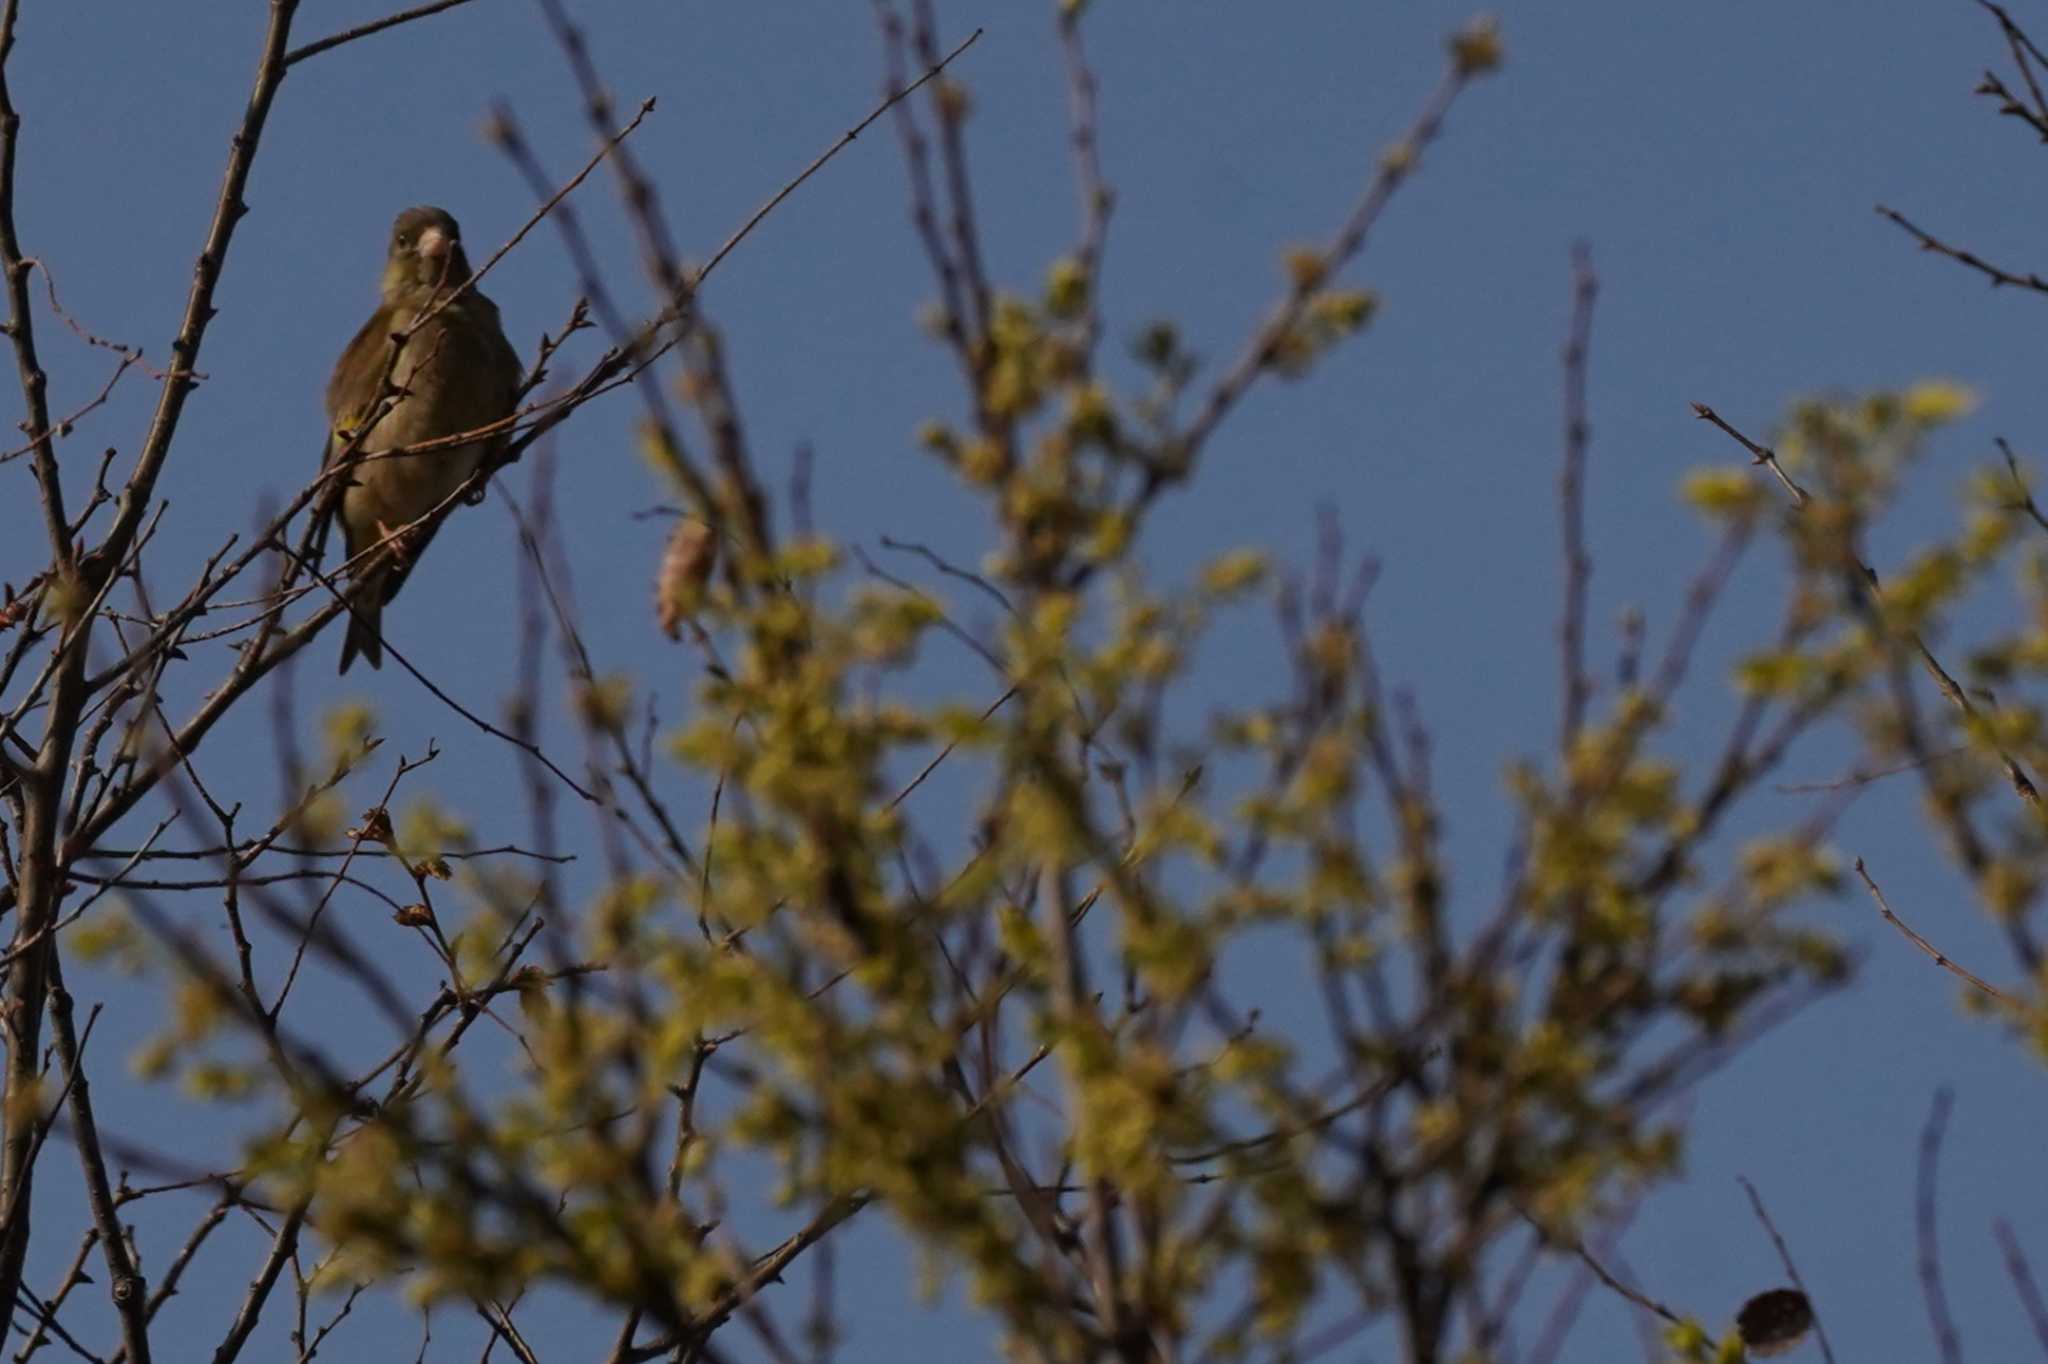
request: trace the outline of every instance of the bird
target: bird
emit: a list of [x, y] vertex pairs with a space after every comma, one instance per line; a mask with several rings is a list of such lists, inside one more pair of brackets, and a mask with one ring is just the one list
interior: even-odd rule
[[[524, 370], [517, 353], [504, 335], [497, 306], [468, 282], [471, 272], [455, 217], [439, 207], [419, 206], [401, 211], [392, 227], [380, 287], [380, 304], [341, 353], [328, 383], [325, 401], [329, 432], [322, 470], [355, 447], [337, 509], [347, 554], [357, 577], [338, 671], [345, 674], [359, 655], [374, 669], [382, 664], [381, 615], [406, 580], [434, 532], [431, 524], [404, 530], [447, 500], [510, 439], [505, 431], [468, 444], [384, 458], [378, 454], [489, 426], [515, 411]], [[395, 395], [367, 432], [358, 432], [387, 392]]]

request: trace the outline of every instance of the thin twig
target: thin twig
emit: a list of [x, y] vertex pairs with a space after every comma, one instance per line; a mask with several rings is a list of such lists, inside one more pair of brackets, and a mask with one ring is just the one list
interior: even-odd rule
[[1937, 1232], [1937, 1176], [1940, 1149], [1953, 1101], [1953, 1091], [1944, 1086], [1935, 1094], [1921, 1138], [1916, 1193], [1917, 1264], [1930, 1323], [1944, 1364], [1962, 1364], [1960, 1341], [1942, 1280]]
[[1733, 439], [1750, 453], [1754, 463], [1767, 467], [1791, 495], [1795, 506], [1803, 508], [1812, 500], [1810, 494], [1787, 474], [1774, 451], [1753, 441], [1726, 421], [1712, 407], [1695, 401], [1692, 405], [1696, 417], [1710, 423]]
[[409, 22], [434, 15], [470, 2], [467, 0], [430, 0], [426, 3], [373, 21], [367, 22], [291, 50], [283, 60], [286, 67], [335, 48]]
[[2048, 280], [2032, 272], [2022, 275], [1994, 264], [1968, 250], [1950, 245], [1922, 229], [1898, 212], [1880, 203], [1874, 211], [1905, 231], [1917, 241], [1921, 250], [1944, 256], [1986, 277], [1993, 288], [2012, 286], [2048, 294]]
[[1830, 1364], [1834, 1364], [1834, 1356], [1818, 1311], [1791, 1255], [1788, 1246], [1770, 1216], [1755, 1185], [1745, 1176], [1738, 1175], [1737, 1179], [1746, 1192], [1757, 1217], [1769, 1236], [1793, 1285], [1806, 1297], [1815, 1332], [1824, 1357]]
[[1564, 423], [1560, 499], [1565, 585], [1565, 599], [1560, 628], [1563, 706], [1559, 752], [1567, 758], [1581, 728], [1593, 685], [1585, 664], [1585, 627], [1591, 561], [1586, 548], [1584, 474], [1590, 431], [1587, 391], [1590, 335], [1598, 281], [1587, 245], [1579, 242], [1572, 251], [1573, 310], [1563, 354], [1564, 384]]
[[[1993, 737], [1992, 728], [1976, 703], [1935, 655], [1918, 632], [1907, 630], [1900, 634], [1946, 699], [1962, 714], [1970, 733], [1983, 741], [1995, 753], [2016, 796], [2039, 816], [2044, 811], [2038, 788], [2017, 757]], [[1785, 473], [1773, 452], [1753, 441], [1704, 404], [1693, 403], [1696, 415], [1717, 427], [1749, 451], [1756, 463], [1766, 464], [1790, 492], [1797, 507], [1803, 509], [1811, 502], [1810, 495]], [[1873, 629], [1885, 628], [1878, 602], [1879, 578], [1873, 567], [1851, 553], [1844, 553], [1850, 567], [1854, 603], [1869, 616]]]
[[2041, 1294], [2024, 1253], [2009, 1223], [2001, 1217], [1994, 1222], [1994, 1233], [2000, 1245], [2007, 1269], [2032, 1327], [2044, 1350], [2048, 1354], [2048, 1306], [2044, 1306]]
[[[71, 1133], [82, 1167], [92, 1214], [111, 1281], [108, 1290], [121, 1323], [124, 1350], [133, 1364], [150, 1364], [147, 1287], [136, 1266], [119, 1220], [90, 1098], [90, 1086], [82, 1066], [83, 1045], [74, 1028], [72, 1003], [53, 958], [50, 976], [50, 1015], [58, 1056], [73, 1079], [69, 1099], [72, 1116]], [[88, 1037], [98, 1016], [97, 1007], [88, 1018], [86, 1033]]]
[[768, 214], [830, 160], [899, 102], [917, 91], [939, 75], [982, 36], [984, 29], [977, 27], [972, 33], [910, 84], [889, 96], [758, 208], [713, 254], [702, 269], [696, 272], [695, 282], [699, 285], [726, 256], [740, 244]]
[[1953, 961], [1899, 918], [1889, 905], [1880, 889], [1866, 870], [1863, 860], [1859, 857], [1853, 866], [1875, 901], [1883, 917], [1940, 967], [1948, 971], [2006, 1007], [2017, 1012], [2020, 1006], [2012, 998]]
[[1574, 1238], [1565, 1244], [1606, 1287], [1638, 1306], [1654, 1314], [1674, 1326], [1684, 1326], [1684, 1320], [1664, 1304], [1616, 1278], [1586, 1247], [1581, 1240]]

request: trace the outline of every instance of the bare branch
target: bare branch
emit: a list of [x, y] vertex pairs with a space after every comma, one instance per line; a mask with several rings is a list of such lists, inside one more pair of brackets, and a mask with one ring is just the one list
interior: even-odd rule
[[1580, 729], [1593, 686], [1585, 661], [1585, 625], [1591, 561], [1586, 548], [1584, 518], [1584, 471], [1590, 432], [1587, 399], [1587, 372], [1593, 306], [1599, 288], [1588, 247], [1582, 242], [1573, 249], [1573, 314], [1563, 352], [1564, 380], [1564, 435], [1560, 490], [1565, 599], [1560, 628], [1563, 704], [1560, 750], [1567, 758]]
[[1916, 1185], [1916, 1261], [1929, 1318], [1943, 1364], [1962, 1364], [1961, 1345], [1943, 1283], [1937, 1232], [1937, 1176], [1940, 1149], [1953, 1102], [1953, 1091], [1945, 1087], [1936, 1092], [1922, 1133]]
[[1883, 894], [1866, 869], [1862, 858], [1855, 861], [1855, 870], [1875, 901], [1883, 917], [1913, 944], [1943, 969], [1950, 972], [2016, 1014], [2020, 1012], [2019, 1004], [2006, 994], [1953, 961], [1899, 918], [1890, 907]]
[[291, 50], [283, 60], [286, 67], [333, 49], [413, 21], [432, 16], [468, 3], [470, 0], [430, 0], [428, 2], [374, 21], [367, 22]]

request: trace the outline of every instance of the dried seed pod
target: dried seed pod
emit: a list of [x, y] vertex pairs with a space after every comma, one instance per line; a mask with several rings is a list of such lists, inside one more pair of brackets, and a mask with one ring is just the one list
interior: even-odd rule
[[401, 926], [423, 928], [432, 926], [435, 921], [432, 910], [424, 903], [406, 905], [393, 913], [393, 920]]
[[1756, 1357], [1767, 1357], [1787, 1352], [1802, 1342], [1815, 1323], [1810, 1303], [1805, 1294], [1793, 1289], [1780, 1288], [1767, 1291], [1748, 1300], [1738, 1312], [1737, 1331], [1748, 1353]]
[[693, 517], [679, 519], [664, 551], [656, 581], [656, 615], [659, 626], [672, 639], [679, 638], [682, 625], [696, 614], [716, 562], [718, 536], [710, 524]]
[[380, 806], [363, 812], [361, 826], [348, 829], [345, 836], [356, 842], [371, 842], [388, 846], [394, 841], [394, 832], [388, 811]]

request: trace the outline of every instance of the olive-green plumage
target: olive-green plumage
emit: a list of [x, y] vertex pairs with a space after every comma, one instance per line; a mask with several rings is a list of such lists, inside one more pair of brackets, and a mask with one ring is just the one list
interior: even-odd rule
[[[524, 367], [502, 331], [497, 306], [472, 287], [441, 309], [405, 340], [391, 377], [400, 395], [361, 441], [338, 514], [350, 560], [442, 505], [507, 438], [504, 433], [461, 446], [381, 459], [378, 454], [487, 426], [513, 412]], [[382, 302], [337, 360], [326, 394], [329, 461], [348, 446], [357, 425], [375, 409], [394, 342], [457, 290], [471, 275], [455, 220], [442, 209], [418, 206], [400, 214], [393, 227], [381, 288]], [[358, 584], [340, 663], [344, 673], [358, 654], [381, 667], [381, 616], [431, 538], [432, 527], [421, 526], [355, 566]]]

